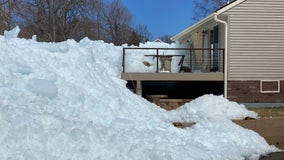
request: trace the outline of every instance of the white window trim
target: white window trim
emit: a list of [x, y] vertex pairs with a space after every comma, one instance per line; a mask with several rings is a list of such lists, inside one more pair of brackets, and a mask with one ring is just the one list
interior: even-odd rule
[[[260, 93], [280, 93], [280, 80], [260, 80]], [[263, 82], [277, 82], [278, 85], [277, 90], [271, 91], [267, 90], [269, 91], [263, 91]]]

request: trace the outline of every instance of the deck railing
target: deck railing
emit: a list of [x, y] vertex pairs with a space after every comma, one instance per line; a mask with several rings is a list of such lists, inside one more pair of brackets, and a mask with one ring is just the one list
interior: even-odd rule
[[[141, 58], [141, 54], [145, 57], [153, 57], [155, 64], [155, 72], [160, 72], [161, 67], [159, 67], [161, 62], [162, 57], [172, 57], [180, 57], [179, 64], [178, 62], [179, 72], [183, 70], [182, 69], [186, 68], [185, 72], [223, 72], [224, 64], [224, 53], [225, 49], [223, 48], [214, 48], [216, 49], [208, 48], [123, 48], [122, 64], [123, 72], [126, 72], [126, 56], [131, 53], [134, 57], [139, 55]], [[132, 61], [133, 59], [129, 58], [131, 59], [127, 59], [127, 61]], [[143, 60], [142, 58], [141, 62], [137, 62], [142, 64]], [[131, 63], [138, 63], [134, 61], [132, 62], [128, 62]]]

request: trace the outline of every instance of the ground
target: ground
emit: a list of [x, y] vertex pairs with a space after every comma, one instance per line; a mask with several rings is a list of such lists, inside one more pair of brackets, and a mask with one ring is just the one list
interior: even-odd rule
[[[284, 118], [284, 107], [269, 107], [253, 108], [249, 108], [248, 106], [248, 109], [254, 111], [258, 113], [259, 118]], [[281, 149], [284, 149], [284, 144], [282, 143], [278, 144], [276, 146]]]
[[284, 107], [263, 107], [259, 108], [249, 108], [247, 109], [252, 110], [256, 112], [257, 112], [260, 118], [275, 118], [284, 117]]

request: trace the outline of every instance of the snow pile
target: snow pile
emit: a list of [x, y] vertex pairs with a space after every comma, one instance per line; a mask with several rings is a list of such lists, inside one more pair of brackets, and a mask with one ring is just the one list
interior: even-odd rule
[[[236, 107], [227, 107], [231, 102], [213, 95], [206, 95], [188, 104], [176, 111], [168, 112], [132, 93], [125, 86], [126, 81], [120, 80], [122, 48], [99, 41], [92, 41], [86, 38], [78, 43], [72, 40], [59, 43], [40, 43], [33, 40], [15, 38], [19, 30], [13, 30], [0, 37], [0, 133], [0, 155], [1, 159], [24, 159], [29, 160], [44, 159], [49, 160], [56, 159], [60, 160], [73, 159], [79, 160], [98, 159], [121, 159], [125, 160], [142, 159], [162, 160], [167, 159], [175, 160], [190, 159], [258, 159], [259, 155], [278, 150], [276, 148], [267, 144], [264, 139], [254, 132], [242, 128], [231, 122], [231, 118], [250, 116], [254, 113], [246, 111], [242, 106], [235, 104]], [[182, 120], [189, 121], [193, 120], [198, 123], [193, 127], [186, 129], [176, 129], [170, 122], [176, 120]], [[209, 121], [220, 113], [225, 117], [221, 121]], [[215, 108], [215, 112], [205, 114], [202, 110], [209, 107]], [[162, 44], [148, 43], [148, 46], [156, 47]], [[233, 112], [238, 112], [237, 117]]]
[[194, 122], [200, 122], [205, 121], [206, 123], [212, 121], [218, 121], [216, 122], [226, 121], [229, 119], [244, 119], [247, 117], [253, 118], [257, 118], [257, 113], [250, 111], [247, 110], [244, 105], [233, 102], [226, 99], [221, 96], [205, 95], [195, 99], [181, 107], [169, 113], [172, 114], [173, 120], [171, 121]]

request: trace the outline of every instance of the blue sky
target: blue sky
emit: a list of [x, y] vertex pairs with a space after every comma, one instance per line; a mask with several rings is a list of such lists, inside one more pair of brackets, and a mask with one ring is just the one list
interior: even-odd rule
[[133, 17], [133, 26], [140, 24], [146, 25], [148, 27], [148, 31], [152, 34], [154, 39], [160, 36], [164, 35], [168, 35], [172, 36], [178, 33], [193, 24], [193, 15], [194, 11], [193, 10], [194, 6], [193, 4], [193, 0], [120, 0], [128, 9], [131, 13]]

